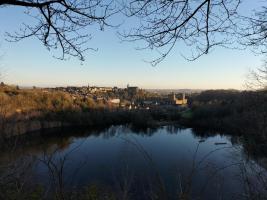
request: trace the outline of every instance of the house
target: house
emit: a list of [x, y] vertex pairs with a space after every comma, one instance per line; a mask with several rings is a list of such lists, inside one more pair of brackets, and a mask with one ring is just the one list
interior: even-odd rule
[[113, 91], [113, 88], [111, 87], [105, 87], [105, 91]]
[[110, 102], [114, 104], [119, 104], [120, 103], [120, 99], [109, 99]]

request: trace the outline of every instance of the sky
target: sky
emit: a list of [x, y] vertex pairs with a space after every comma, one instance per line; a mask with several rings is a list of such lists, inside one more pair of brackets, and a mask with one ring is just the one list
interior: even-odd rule
[[[24, 9], [20, 7], [9, 6], [5, 8], [0, 8], [0, 53], [5, 55], [4, 65], [8, 68], [2, 81], [11, 85], [45, 87], [68, 86], [100, 86], [125, 88], [127, 84], [145, 89], [227, 89], [231, 88], [240, 90], [244, 89], [244, 85], [249, 69], [255, 69], [262, 65], [262, 57], [254, 55], [250, 49], [242, 50], [234, 50], [217, 47], [210, 54], [205, 55], [194, 61], [188, 61], [180, 55], [186, 51], [184, 44], [178, 43], [164, 60], [154, 67], [143, 61], [145, 60], [149, 61], [160, 56], [157, 51], [145, 50], [136, 50], [135, 47], [147, 45], [143, 42], [135, 43], [125, 42], [121, 43], [116, 35], [116, 30], [106, 27], [104, 31], [100, 31], [98, 26], [89, 27], [83, 31], [92, 32], [92, 39], [85, 45], [99, 49], [96, 51], [89, 50], [85, 52], [85, 60], [82, 65], [78, 59], [71, 57], [70, 60], [64, 61], [53, 58], [53, 55], [60, 55], [60, 51], [48, 51], [36, 37], [27, 38], [18, 42], [8, 42], [5, 32], [14, 33], [23, 27], [23, 23], [27, 22], [28, 24], [35, 23], [33, 20], [23, 13]], [[241, 12], [247, 12], [250, 8], [260, 6], [251, 3], [255, 1], [247, 1], [241, 8]], [[137, 22], [126, 21], [122, 26], [129, 28], [132, 24]], [[124, 21], [119, 17], [114, 17], [111, 22], [118, 23]]]

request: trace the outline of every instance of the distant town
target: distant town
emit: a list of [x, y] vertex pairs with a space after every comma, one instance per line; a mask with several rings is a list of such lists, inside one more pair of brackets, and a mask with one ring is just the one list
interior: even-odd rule
[[60, 91], [69, 93], [72, 99], [74, 100], [78, 98], [89, 98], [95, 101], [102, 101], [105, 103], [110, 103], [122, 107], [126, 109], [148, 109], [152, 106], [164, 106], [180, 108], [187, 108], [187, 95], [191, 96], [195, 93], [182, 93], [180, 92], [176, 93], [162, 90], [159, 92], [153, 92], [141, 89], [137, 86], [131, 86], [128, 84], [126, 88], [119, 88], [115, 86], [113, 87], [106, 87], [90, 86], [89, 84], [86, 86], [72, 86], [49, 88], [40, 88], [33, 86], [33, 90], [40, 89], [45, 90], [42, 92], [47, 92], [50, 90]]

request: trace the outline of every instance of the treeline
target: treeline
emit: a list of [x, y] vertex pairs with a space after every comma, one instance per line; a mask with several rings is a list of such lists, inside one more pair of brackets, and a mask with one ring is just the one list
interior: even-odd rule
[[[69, 93], [61, 91], [36, 89], [32, 90], [28, 89], [20, 89], [16, 86], [10, 86], [6, 85], [4, 86], [0, 86], [0, 128], [5, 124], [13, 122], [32, 120], [55, 121], [67, 122], [73, 125], [92, 125], [107, 124], [105, 125], [117, 124], [132, 123], [137, 126], [142, 127], [155, 127], [154, 119], [162, 118], [159, 113], [152, 110], [139, 110], [131, 112], [125, 109], [119, 104], [113, 104], [109, 101], [101, 100], [96, 101], [91, 98], [78, 97], [74, 100]], [[130, 104], [130, 102], [124, 100], [124, 104]], [[102, 94], [109, 95], [104, 93]]]
[[33, 90], [23, 89], [21, 90], [16, 87], [8, 86], [0, 86], [0, 117], [1, 121], [5, 120], [12, 121], [22, 120], [27, 120], [36, 118], [40, 119], [53, 120], [63, 118], [67, 120], [69, 117], [67, 116], [74, 116], [80, 113], [92, 110], [101, 112], [105, 109], [111, 110], [116, 108], [112, 104], [106, 103], [106, 104], [102, 101], [95, 101], [91, 99], [87, 98], [78, 97], [77, 99], [72, 99], [68, 93], [60, 91], [46, 90]]
[[209, 90], [203, 91], [194, 97], [194, 98], [200, 102], [207, 103], [213, 101], [218, 102], [225, 101], [230, 102], [235, 99], [236, 99], [239, 94], [239, 92], [238, 90], [231, 89], [227, 90]]
[[260, 90], [243, 91], [231, 90], [209, 90], [201, 92], [200, 94], [195, 96], [191, 104], [191, 108], [193, 112], [193, 115], [191, 123], [195, 125], [204, 126], [214, 128], [220, 128], [226, 130], [230, 130], [234, 132], [244, 133], [248, 133], [251, 135], [260, 135], [265, 137], [266, 135], [267, 97], [267, 91], [264, 89]]

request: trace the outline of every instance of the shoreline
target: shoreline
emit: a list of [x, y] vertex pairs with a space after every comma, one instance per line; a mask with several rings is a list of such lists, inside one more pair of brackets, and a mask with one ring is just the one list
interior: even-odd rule
[[[1, 132], [1, 136], [5, 138], [9, 138], [15, 136], [24, 134], [35, 131], [46, 129], [59, 128], [63, 127], [84, 126], [92, 126], [99, 125], [101, 124], [95, 124], [89, 123], [91, 124], [81, 123], [77, 124], [75, 123], [59, 121], [37, 120], [27, 120], [29, 121], [11, 122], [3, 124], [0, 128]], [[168, 126], [182, 126], [190, 128], [203, 128], [218, 129], [229, 132], [230, 131], [234, 135], [239, 134], [233, 129], [229, 130], [229, 127], [224, 126], [224, 127], [214, 125], [206, 123], [196, 122], [191, 119], [182, 119], [178, 120], [167, 120], [159, 121], [155, 120], [150, 124], [145, 125], [147, 126], [139, 126], [131, 122], [134, 126], [142, 128], [148, 128], [155, 129], [159, 127]], [[111, 125], [118, 125], [118, 123], [111, 123], [113, 124], [107, 123], [103, 123], [102, 125], [108, 126]], [[120, 124], [129, 124], [129, 122], [127, 123], [119, 123]]]

